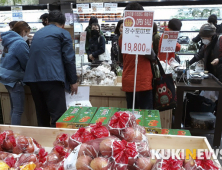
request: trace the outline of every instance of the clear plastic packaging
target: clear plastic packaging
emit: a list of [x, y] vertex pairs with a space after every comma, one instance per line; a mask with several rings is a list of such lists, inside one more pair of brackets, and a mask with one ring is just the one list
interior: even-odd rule
[[183, 164], [183, 160], [181, 159], [172, 159], [172, 157], [168, 158], [170, 159], [163, 159], [157, 160], [157, 162], [153, 165], [152, 170], [184, 170]]
[[221, 170], [221, 166], [214, 161], [210, 159], [207, 159], [205, 151], [202, 156], [201, 155], [201, 159], [197, 154], [197, 159], [195, 160], [194, 161], [191, 157], [189, 160], [185, 160], [184, 165], [185, 169], [188, 170]]
[[68, 147], [68, 142], [69, 138], [68, 134], [66, 134], [62, 133], [64, 134], [59, 134], [56, 138], [56, 139], [53, 144], [53, 146], [59, 146], [57, 145], [62, 146], [66, 148]]

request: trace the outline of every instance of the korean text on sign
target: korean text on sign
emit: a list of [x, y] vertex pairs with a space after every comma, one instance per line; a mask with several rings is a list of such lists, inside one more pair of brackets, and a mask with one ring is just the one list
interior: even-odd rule
[[163, 35], [161, 50], [161, 52], [175, 52], [176, 46], [177, 41], [179, 33], [178, 31], [165, 31]]
[[122, 53], [133, 54], [140, 54], [144, 55], [147, 54], [151, 54], [152, 43], [153, 23], [154, 12], [152, 11], [125, 11], [124, 18], [123, 30], [122, 49]]

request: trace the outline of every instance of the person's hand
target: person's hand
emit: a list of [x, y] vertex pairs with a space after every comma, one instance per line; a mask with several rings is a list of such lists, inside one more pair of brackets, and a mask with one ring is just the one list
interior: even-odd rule
[[78, 88], [78, 83], [74, 84], [72, 84], [71, 87], [71, 95], [76, 94], [77, 94]]
[[94, 58], [91, 53], [89, 56], [89, 60], [90, 58], [93, 62]]
[[219, 63], [219, 59], [217, 58], [215, 59], [210, 63], [215, 66], [216, 65]]

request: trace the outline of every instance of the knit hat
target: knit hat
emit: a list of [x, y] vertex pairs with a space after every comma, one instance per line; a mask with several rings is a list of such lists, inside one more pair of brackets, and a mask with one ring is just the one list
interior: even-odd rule
[[168, 24], [168, 28], [174, 31], [180, 31], [180, 30], [182, 26], [182, 22], [178, 19], [174, 18], [175, 19], [171, 19]]
[[200, 29], [199, 33], [200, 37], [210, 37], [216, 34], [216, 28], [213, 24], [209, 23], [207, 23], [203, 25], [202, 26]]

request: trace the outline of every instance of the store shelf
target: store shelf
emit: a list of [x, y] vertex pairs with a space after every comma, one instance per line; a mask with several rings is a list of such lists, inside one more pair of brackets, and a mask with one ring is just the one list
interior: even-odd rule
[[175, 53], [178, 55], [195, 55], [197, 53]]
[[[208, 18], [205, 18], [205, 19], [180, 19], [181, 21], [207, 21]], [[157, 20], [154, 19], [154, 21], [168, 21], [171, 20], [172, 18], [171, 19], [160, 19], [160, 20], [158, 19]], [[216, 19], [219, 20], [219, 21], [222, 20], [222, 19]], [[178, 18], [179, 19], [179, 18]]]
[[180, 33], [195, 33], [200, 31], [180, 31]]
[[[37, 23], [42, 24], [42, 22], [26, 22], [32, 24], [36, 24]], [[0, 22], [0, 24], [9, 24], [9, 22]]]
[[119, 20], [122, 20], [120, 19], [118, 20], [112, 20], [114, 21], [109, 20], [111, 21], [107, 20], [102, 20], [102, 22], [119, 22]]
[[64, 28], [66, 29], [71, 28], [73, 28], [73, 26], [67, 25], [66, 24]]

